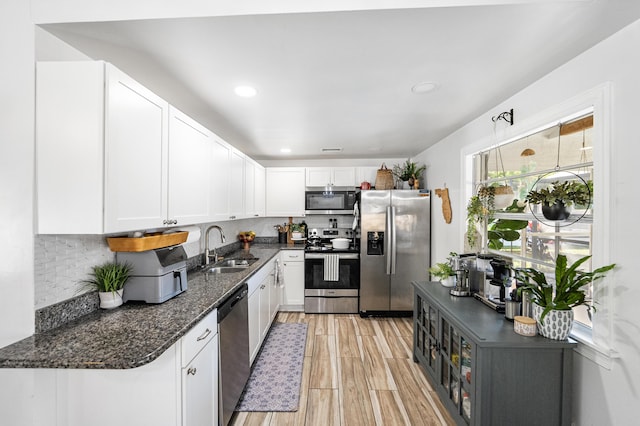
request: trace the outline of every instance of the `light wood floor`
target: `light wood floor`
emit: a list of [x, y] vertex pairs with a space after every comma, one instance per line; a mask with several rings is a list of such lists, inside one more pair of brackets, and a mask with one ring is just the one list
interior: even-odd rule
[[439, 398], [428, 383], [418, 364], [412, 361], [412, 323], [410, 318], [361, 318], [357, 315], [287, 313], [282, 311], [275, 320], [282, 322], [306, 322], [308, 327], [299, 410], [295, 412], [241, 412], [236, 414], [233, 425], [305, 426], [402, 425], [453, 425], [451, 418], [441, 406]]

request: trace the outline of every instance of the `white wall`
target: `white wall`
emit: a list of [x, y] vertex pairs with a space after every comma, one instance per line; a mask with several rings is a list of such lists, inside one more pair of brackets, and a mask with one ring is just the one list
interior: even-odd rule
[[[0, 4], [0, 98], [0, 184], [0, 233], [2, 240], [0, 247], [0, 258], [2, 262], [0, 269], [0, 347], [32, 334], [34, 330], [33, 224], [34, 122], [34, 38], [29, 9], [30, 2], [19, 0], [3, 0]], [[34, 388], [33, 376], [10, 370], [0, 371], [0, 399], [7, 408], [2, 410], [0, 424], [27, 425], [32, 423], [32, 411], [28, 405]]]
[[640, 85], [637, 80], [640, 73], [640, 20], [633, 24], [541, 79], [529, 87], [479, 117], [415, 158], [427, 164], [427, 178], [431, 188], [447, 186], [452, 194], [453, 222], [448, 226], [438, 213], [439, 201], [434, 198], [434, 212], [432, 242], [434, 259], [444, 259], [449, 252], [462, 250], [466, 202], [463, 198], [463, 182], [461, 182], [462, 152], [469, 151], [469, 147], [485, 144], [490, 140], [492, 129], [491, 117], [513, 107], [517, 123], [527, 121], [607, 82], [611, 83], [610, 145], [606, 147], [611, 160], [611, 169], [606, 190], [610, 191], [610, 202], [602, 213], [611, 215], [605, 231], [605, 237], [593, 251], [609, 252], [610, 259], [619, 265], [610, 281], [613, 286], [613, 348], [620, 356], [613, 359], [611, 368], [607, 369], [575, 352], [574, 361], [574, 421], [576, 425], [629, 425], [638, 423], [637, 403], [640, 398], [640, 327], [637, 320], [637, 302], [640, 298], [640, 290], [634, 265], [637, 260], [635, 246], [639, 238], [635, 220], [640, 204], [636, 195], [638, 165], [637, 147], [640, 137], [637, 122], [640, 115]]

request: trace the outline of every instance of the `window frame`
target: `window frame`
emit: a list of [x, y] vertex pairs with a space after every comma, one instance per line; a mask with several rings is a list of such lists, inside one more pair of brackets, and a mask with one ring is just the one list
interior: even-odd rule
[[[595, 267], [611, 263], [612, 242], [610, 237], [612, 233], [611, 204], [617, 195], [611, 163], [611, 153], [615, 148], [611, 135], [612, 122], [611, 105], [611, 83], [606, 82], [574, 97], [510, 126], [497, 131], [498, 144], [508, 143], [584, 114], [592, 110], [594, 122], [592, 138], [593, 152], [593, 182], [596, 193], [593, 202], [592, 263]], [[574, 322], [571, 337], [578, 342], [577, 352], [610, 370], [613, 360], [618, 355], [612, 346], [613, 338], [613, 288], [610, 284], [616, 274], [611, 273], [595, 286], [594, 299], [598, 308], [592, 322], [592, 328]], [[474, 194], [472, 166], [474, 154], [488, 149], [497, 144], [492, 131], [488, 133], [484, 138], [475, 143], [465, 146], [461, 151], [461, 180], [464, 186], [460, 192], [461, 196], [460, 205], [465, 207], [470, 197]], [[464, 225], [466, 221], [466, 209], [460, 209], [461, 236], [464, 236]]]

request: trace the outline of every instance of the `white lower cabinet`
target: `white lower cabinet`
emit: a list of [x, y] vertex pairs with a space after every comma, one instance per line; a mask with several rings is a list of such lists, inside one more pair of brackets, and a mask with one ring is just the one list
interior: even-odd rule
[[279, 308], [279, 290], [276, 285], [274, 276], [276, 263], [276, 259], [274, 258], [266, 264], [247, 281], [249, 294], [248, 301], [249, 353], [252, 364], [267, 334]]
[[103, 426], [126, 425], [182, 426], [216, 425], [218, 417], [218, 352], [217, 311], [214, 310], [177, 342], [152, 362], [136, 368], [111, 370], [95, 369], [39, 369], [23, 370], [26, 378], [32, 375], [34, 382], [34, 424], [41, 426]]
[[181, 339], [182, 365], [181, 376], [182, 426], [215, 425], [218, 420], [218, 348], [217, 311], [214, 311], [193, 328]]
[[304, 308], [304, 250], [282, 250], [280, 254], [283, 266], [284, 284], [281, 310], [298, 311], [302, 311]]

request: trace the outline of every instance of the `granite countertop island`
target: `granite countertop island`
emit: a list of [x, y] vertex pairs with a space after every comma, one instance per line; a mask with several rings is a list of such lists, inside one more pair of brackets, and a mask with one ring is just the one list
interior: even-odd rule
[[[253, 244], [249, 254], [260, 259], [242, 272], [221, 274], [206, 274], [198, 269], [188, 273], [188, 289], [183, 293], [161, 304], [127, 303], [113, 310], [98, 310], [66, 324], [48, 331], [34, 335], [0, 349], [0, 368], [58, 368], [81, 369], [123, 369], [139, 367], [156, 359], [210, 312], [219, 306], [224, 299], [278, 253], [280, 249], [290, 247], [274, 244]], [[241, 257], [243, 252], [239, 251], [228, 256], [230, 258]]]

